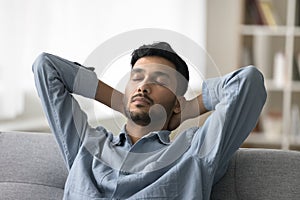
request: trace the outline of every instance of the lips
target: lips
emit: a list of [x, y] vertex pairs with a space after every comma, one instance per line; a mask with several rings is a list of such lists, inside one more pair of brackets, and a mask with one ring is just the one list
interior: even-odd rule
[[141, 104], [146, 104], [151, 105], [153, 104], [153, 100], [151, 99], [147, 96], [138, 94], [138, 95], [133, 96], [131, 101], [132, 103]]

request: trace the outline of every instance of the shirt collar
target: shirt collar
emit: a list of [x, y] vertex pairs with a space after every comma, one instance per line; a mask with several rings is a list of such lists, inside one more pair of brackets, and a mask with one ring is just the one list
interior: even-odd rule
[[169, 145], [170, 143], [170, 138], [169, 136], [171, 132], [167, 130], [161, 130], [163, 131], [158, 131], [152, 132], [145, 136], [143, 137], [150, 137], [156, 135], [157, 135], [158, 138], [160, 142], [166, 145]]
[[[145, 138], [149, 138], [157, 136], [158, 140], [162, 143], [169, 146], [170, 142], [171, 144], [169, 134], [170, 136], [171, 131], [165, 130], [161, 130], [163, 131], [156, 131], [152, 132], [142, 137]], [[127, 132], [126, 133], [125, 124], [120, 132], [118, 139], [113, 143], [117, 146], [123, 146], [126, 140], [129, 144], [132, 144], [132, 142]]]
[[125, 127], [125, 125], [121, 130], [117, 139], [114, 143], [114, 145], [118, 146], [122, 146], [124, 145], [126, 140], [130, 142], [131, 144], [131, 141], [127, 134], [126, 135]]

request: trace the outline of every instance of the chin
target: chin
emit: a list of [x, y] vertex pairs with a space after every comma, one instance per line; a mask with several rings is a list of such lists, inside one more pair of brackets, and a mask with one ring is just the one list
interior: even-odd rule
[[132, 121], [139, 125], [144, 126], [148, 125], [151, 121], [151, 119], [148, 112], [144, 111], [131, 111], [127, 110], [126, 113], [126, 117]]

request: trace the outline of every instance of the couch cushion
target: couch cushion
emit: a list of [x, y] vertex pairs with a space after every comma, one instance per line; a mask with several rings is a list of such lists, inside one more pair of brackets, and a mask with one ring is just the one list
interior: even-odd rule
[[[230, 166], [226, 175], [214, 186], [213, 190], [212, 199], [217, 199], [224, 200], [228, 199], [233, 200], [237, 199], [250, 200], [268, 200], [272, 199], [281, 200], [300, 200], [300, 152], [292, 151], [269, 150], [257, 149], [242, 149], [237, 152], [234, 159], [231, 162]], [[229, 183], [231, 187], [227, 187]]]
[[237, 200], [239, 199], [236, 193], [235, 188], [235, 171], [236, 163], [235, 165], [236, 159], [236, 153], [231, 160], [226, 173], [222, 178], [213, 188], [211, 195], [211, 199], [214, 200]]
[[63, 189], [54, 187], [50, 187], [45, 185], [38, 185], [30, 183], [19, 183], [13, 182], [9, 183], [7, 182], [3, 182], [5, 183], [0, 183], [0, 199], [3, 200], [22, 200], [26, 199], [31, 200], [62, 200], [63, 196]]
[[26, 133], [12, 132], [8, 133], [0, 132], [0, 192], [1, 199], [62, 199], [64, 185], [67, 175], [67, 170], [65, 166], [60, 152], [52, 134], [40, 133]]

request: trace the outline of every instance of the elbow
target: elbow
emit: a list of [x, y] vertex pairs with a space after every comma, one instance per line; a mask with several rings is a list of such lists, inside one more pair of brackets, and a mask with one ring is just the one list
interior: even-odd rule
[[249, 92], [253, 93], [250, 95], [253, 95], [259, 99], [261, 99], [264, 105], [267, 97], [267, 94], [264, 81], [264, 77], [257, 67], [250, 65], [252, 66], [245, 67], [245, 81], [247, 84], [249, 88]]
[[33, 63], [32, 68], [33, 73], [34, 73], [46, 63], [49, 59], [49, 54], [44, 52], [38, 55], [38, 56]]
[[48, 62], [49, 64], [50, 58], [49, 60], [50, 54], [44, 52], [40, 54], [35, 60], [32, 65], [32, 71], [34, 75], [35, 76], [39, 76], [43, 74], [44, 74], [45, 66], [45, 64], [46, 66]]

